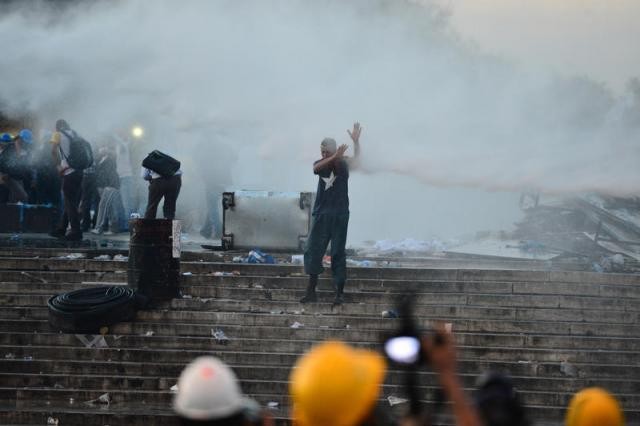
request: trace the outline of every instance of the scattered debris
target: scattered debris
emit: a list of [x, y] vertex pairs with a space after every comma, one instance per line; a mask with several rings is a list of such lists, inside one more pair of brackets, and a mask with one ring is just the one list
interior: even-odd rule
[[263, 289], [264, 287], [260, 284], [255, 284], [252, 286], [256, 289]]
[[177, 393], [179, 389], [178, 384], [174, 384], [176, 385], [171, 386], [170, 391], [173, 393]]
[[183, 272], [182, 275], [185, 276], [190, 276], [194, 274], [191, 272]]
[[347, 265], [351, 266], [360, 267], [372, 267], [376, 266], [376, 263], [372, 261], [368, 260], [361, 260], [347, 259], [346, 261]]
[[566, 376], [573, 377], [577, 377], [578, 375], [577, 368], [572, 364], [566, 361], [562, 361], [560, 365], [560, 371]]
[[182, 297], [180, 298], [187, 299], [192, 299], [192, 295], [184, 294], [180, 296]]
[[410, 400], [390, 395], [387, 399], [388, 402], [390, 406], [393, 406], [406, 403]]
[[76, 338], [84, 344], [86, 348], [94, 348], [99, 349], [104, 348], [108, 348], [108, 345], [103, 335], [89, 335], [75, 334]]
[[275, 311], [270, 311], [270, 314], [274, 315], [278, 315], [286, 313], [282, 310], [273, 310]]
[[295, 265], [302, 265], [304, 262], [304, 255], [292, 255], [291, 258], [291, 263]]
[[155, 336], [153, 335], [155, 334], [154, 331], [147, 331], [144, 336], [149, 337]]
[[63, 389], [66, 388], [62, 385], [58, 383], [55, 383], [54, 385], [54, 389]]
[[31, 356], [24, 356], [23, 359], [25, 361], [32, 361], [33, 359], [33, 357]]
[[279, 407], [279, 403], [274, 401], [272, 401], [267, 403], [267, 407], [271, 409], [278, 409]]
[[21, 271], [21, 275], [25, 276], [34, 280], [40, 281], [41, 282], [45, 284], [48, 284], [48, 282], [46, 279], [39, 277], [33, 275], [27, 272], [23, 271]]
[[289, 327], [293, 329], [297, 329], [303, 327], [305, 326], [301, 323], [297, 321], [296, 321]]
[[96, 399], [85, 402], [85, 404], [90, 405], [97, 405], [95, 404], [105, 405], [109, 406], [111, 402], [111, 398], [109, 394], [110, 393], [105, 393], [101, 395]]
[[263, 252], [259, 249], [252, 249], [246, 257], [238, 256], [233, 257], [232, 261], [235, 263], [263, 264], [276, 264], [277, 262], [275, 258], [271, 255]]
[[108, 254], [104, 254], [93, 258], [93, 260], [103, 261], [107, 261], [112, 259], [111, 258]]
[[64, 255], [59, 257], [59, 259], [64, 259], [73, 260], [82, 259], [86, 257], [87, 256], [83, 253], [69, 253], [71, 254]]
[[113, 258], [114, 261], [128, 261], [128, 256], [125, 256], [121, 254], [116, 254]]
[[393, 309], [388, 310], [382, 311], [382, 318], [398, 318], [399, 316], [397, 311]]
[[322, 262], [323, 266], [328, 268], [329, 267], [331, 266], [331, 256], [327, 255], [325, 255], [322, 260]]
[[225, 277], [230, 276], [239, 276], [241, 272], [233, 270], [235, 271], [228, 272], [218, 271], [213, 273], [212, 275], [215, 276], [221, 276]]
[[55, 426], [59, 425], [59, 420], [60, 419], [49, 416], [47, 420], [47, 425], [51, 425]]
[[216, 341], [217, 344], [226, 345], [228, 344], [230, 340], [225, 334], [223, 330], [219, 329], [212, 329], [211, 332], [212, 335]]
[[6, 359], [10, 360], [15, 359], [15, 355], [13, 353], [9, 353], [5, 355], [5, 359]]

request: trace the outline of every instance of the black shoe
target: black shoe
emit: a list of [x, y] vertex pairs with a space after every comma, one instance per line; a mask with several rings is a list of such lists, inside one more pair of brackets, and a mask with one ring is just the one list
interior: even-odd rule
[[339, 293], [341, 294], [336, 294], [334, 301], [333, 300], [333, 305], [341, 305], [344, 303], [344, 299], [343, 294]]
[[49, 236], [60, 239], [64, 239], [65, 237], [65, 232], [61, 230], [56, 230], [49, 232]]
[[300, 299], [300, 303], [312, 303], [317, 302], [317, 296], [315, 292], [311, 292], [313, 293], [306, 293], [304, 297]]
[[81, 232], [79, 233], [70, 233], [68, 234], [63, 238], [67, 241], [82, 241], [83, 237], [82, 233]]

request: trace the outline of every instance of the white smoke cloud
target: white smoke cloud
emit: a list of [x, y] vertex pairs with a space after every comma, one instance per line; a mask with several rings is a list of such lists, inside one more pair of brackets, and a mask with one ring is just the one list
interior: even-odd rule
[[[0, 101], [8, 112], [32, 111], [48, 125], [63, 116], [87, 136], [134, 122], [144, 123], [154, 146], [174, 152], [186, 165], [182, 201], [202, 199], [197, 170], [201, 160], [208, 157], [212, 168], [227, 168], [216, 161], [218, 149], [232, 150], [237, 161], [232, 164], [233, 188], [313, 191], [316, 182], [310, 171], [322, 138], [330, 135], [347, 142], [346, 128], [356, 119], [363, 124], [363, 175], [351, 177], [352, 240], [469, 232], [481, 227], [502, 226], [515, 220], [517, 192], [527, 187], [555, 193], [593, 190], [616, 195], [637, 195], [637, 123], [627, 117], [639, 108], [638, 98], [617, 98], [605, 87], [586, 78], [561, 78], [528, 71], [470, 49], [448, 26], [447, 12], [429, 1], [358, 0], [349, 2], [335, 0], [191, 1], [181, 2], [132, 0], [83, 4], [52, 14], [47, 8], [37, 12], [32, 1], [0, 14], [0, 36], [7, 48], [0, 72]], [[470, 218], [469, 213], [487, 210]]]

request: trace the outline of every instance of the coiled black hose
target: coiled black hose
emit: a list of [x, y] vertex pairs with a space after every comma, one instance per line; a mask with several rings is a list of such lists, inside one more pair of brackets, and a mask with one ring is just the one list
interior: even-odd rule
[[136, 311], [136, 294], [134, 290], [125, 286], [103, 286], [76, 290], [51, 297], [48, 301], [49, 315], [49, 323], [54, 329], [70, 333], [98, 333], [101, 327], [107, 326], [134, 319]]

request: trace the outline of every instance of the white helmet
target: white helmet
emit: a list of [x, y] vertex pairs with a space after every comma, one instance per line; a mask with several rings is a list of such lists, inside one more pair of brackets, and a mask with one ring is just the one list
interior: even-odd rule
[[202, 356], [191, 362], [183, 371], [178, 381], [178, 387], [177, 394], [174, 400], [174, 409], [176, 413], [185, 418], [193, 420], [211, 420], [225, 418], [236, 414], [255, 404], [252, 400], [244, 397], [238, 384], [237, 377], [230, 367], [215, 357], [209, 356]]

